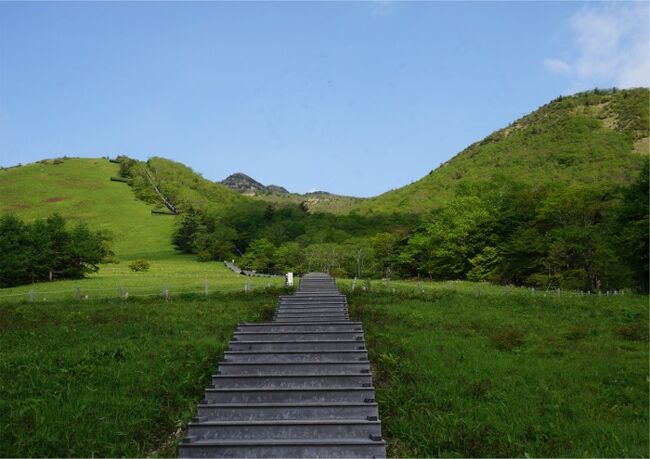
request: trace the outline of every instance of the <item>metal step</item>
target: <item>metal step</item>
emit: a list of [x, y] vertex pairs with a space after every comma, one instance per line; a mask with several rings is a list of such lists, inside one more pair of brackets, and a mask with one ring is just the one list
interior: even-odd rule
[[316, 439], [308, 441], [304, 440], [296, 441], [280, 440], [259, 442], [259, 441], [238, 442], [214, 441], [207, 440], [184, 443], [179, 446], [179, 457], [186, 458], [205, 458], [209, 457], [240, 458], [262, 457], [271, 458], [385, 458], [385, 443], [383, 440], [359, 439], [351, 438], [348, 439], [320, 440]]
[[256, 362], [260, 363], [269, 362], [333, 362], [357, 360], [368, 361], [368, 355], [366, 351], [352, 350], [354, 351], [293, 351], [289, 352], [285, 351], [276, 352], [268, 351], [226, 351], [224, 355], [224, 361], [236, 363], [239, 362]]
[[287, 375], [294, 374], [311, 374], [315, 375], [337, 373], [357, 373], [361, 374], [370, 372], [370, 366], [368, 361], [355, 361], [321, 362], [317, 363], [307, 362], [272, 362], [256, 363], [234, 362], [224, 362], [222, 361], [219, 366], [219, 374], [230, 375], [258, 375], [281, 374]]
[[278, 323], [260, 324], [256, 326], [249, 324], [242, 324], [237, 328], [237, 332], [307, 332], [311, 333], [316, 332], [362, 332], [361, 325], [348, 322], [341, 322], [317, 323]]
[[229, 350], [259, 350], [280, 351], [303, 350], [307, 349], [314, 350], [354, 350], [365, 349], [364, 341], [361, 339], [337, 340], [318, 340], [262, 341], [231, 341], [229, 345]]
[[374, 387], [338, 387], [316, 388], [266, 388], [262, 390], [255, 388], [250, 389], [242, 388], [208, 388], [205, 392], [205, 403], [294, 403], [311, 402], [332, 403], [337, 402], [374, 403]]
[[188, 436], [193, 437], [197, 440], [274, 440], [282, 439], [289, 440], [351, 438], [381, 437], [381, 425], [380, 421], [337, 419], [320, 420], [304, 419], [303, 420], [245, 421], [215, 421], [211, 420], [198, 422], [191, 422], [188, 426]]
[[378, 415], [377, 403], [304, 403], [270, 404], [259, 403], [241, 404], [231, 403], [233, 404], [199, 404], [197, 417], [204, 417], [213, 420], [247, 421], [264, 420], [290, 420], [313, 419], [357, 419], [361, 420], [376, 419]]
[[293, 332], [289, 331], [275, 332], [247, 332], [237, 332], [234, 335], [233, 341], [298, 341], [317, 341], [322, 339], [329, 340], [354, 340], [358, 337], [363, 338], [363, 331], [343, 332], [334, 331], [312, 332], [305, 332], [299, 331]]
[[212, 388], [253, 388], [260, 389], [283, 388], [287, 389], [308, 388], [334, 388], [357, 387], [359, 388], [372, 386], [372, 379], [370, 374], [345, 373], [331, 373], [333, 374], [319, 375], [298, 374], [290, 375], [222, 375], [216, 374], [212, 376]]

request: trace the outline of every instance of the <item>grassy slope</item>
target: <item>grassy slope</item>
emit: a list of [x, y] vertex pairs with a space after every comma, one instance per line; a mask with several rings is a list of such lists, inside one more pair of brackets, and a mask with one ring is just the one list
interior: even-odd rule
[[147, 162], [148, 167], [162, 192], [178, 207], [182, 209], [191, 206], [205, 210], [218, 211], [245, 201], [249, 198], [240, 195], [222, 184], [209, 181], [188, 167], [180, 163], [159, 157], [152, 157]]
[[621, 184], [628, 183], [638, 174], [643, 158], [648, 156], [648, 122], [649, 92], [646, 88], [600, 94], [584, 93], [554, 101], [469, 147], [425, 177], [411, 184], [360, 203], [356, 208], [362, 212], [423, 212], [443, 205], [454, 196], [459, 188], [488, 183], [498, 183], [504, 180], [515, 180], [534, 185], [559, 187], [579, 183]]
[[358, 290], [349, 297], [352, 318], [363, 321], [373, 369], [384, 434], [388, 443], [388, 455], [404, 457], [492, 457], [496, 456], [569, 457], [643, 457], [648, 455], [648, 320], [647, 297], [637, 296], [611, 297], [564, 297], [518, 294], [515, 290], [504, 296], [504, 289], [484, 287], [480, 297], [440, 283], [434, 293], [416, 294], [369, 293]]
[[155, 299], [139, 299], [100, 301], [70, 301], [41, 304], [17, 303], [0, 307], [0, 457], [143, 457], [161, 448], [160, 454], [172, 457], [181, 430], [195, 413], [197, 405], [238, 322], [270, 319], [279, 290], [260, 290], [246, 295], [220, 294], [209, 298], [186, 296], [166, 302]]
[[16, 216], [28, 220], [45, 217], [57, 212], [71, 221], [80, 220], [86, 221], [94, 229], [106, 229], [111, 231], [114, 237], [113, 248], [119, 258], [124, 260], [142, 257], [149, 259], [163, 259], [172, 256], [171, 235], [174, 218], [166, 216], [154, 216], [149, 212], [152, 207], [136, 199], [128, 185], [110, 181], [110, 176], [117, 176], [118, 166], [105, 159], [66, 159], [59, 165], [52, 161], [31, 164], [15, 168], [0, 170], [0, 213], [13, 212]]

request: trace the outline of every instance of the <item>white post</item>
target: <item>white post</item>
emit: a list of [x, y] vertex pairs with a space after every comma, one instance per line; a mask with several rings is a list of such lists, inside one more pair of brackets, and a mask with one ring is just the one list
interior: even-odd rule
[[293, 272], [287, 272], [285, 276], [285, 286], [291, 287], [291, 285], [292, 287], [294, 282], [293, 277]]

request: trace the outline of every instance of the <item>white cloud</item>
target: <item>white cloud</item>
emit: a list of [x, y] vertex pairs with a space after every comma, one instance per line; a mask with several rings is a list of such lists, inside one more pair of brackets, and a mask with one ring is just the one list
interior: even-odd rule
[[650, 15], [649, 2], [619, 3], [584, 7], [571, 17], [571, 26], [575, 48], [573, 58], [562, 60], [548, 57], [544, 62], [545, 67], [553, 73], [572, 77], [576, 83], [610, 85], [612, 84], [622, 88], [644, 86], [650, 86], [650, 52], [649, 27]]
[[560, 59], [550, 58], [544, 59], [544, 66], [550, 71], [557, 74], [564, 75], [570, 74], [572, 69], [571, 66], [564, 61]]

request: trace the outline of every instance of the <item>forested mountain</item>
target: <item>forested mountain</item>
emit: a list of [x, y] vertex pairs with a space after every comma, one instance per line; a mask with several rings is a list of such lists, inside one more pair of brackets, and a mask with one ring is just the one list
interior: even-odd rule
[[458, 194], [481, 194], [483, 189], [493, 189], [515, 183], [541, 191], [551, 192], [567, 187], [595, 184], [606, 188], [632, 183], [642, 162], [647, 158], [649, 149], [648, 132], [649, 120], [648, 113], [650, 104], [648, 88], [629, 90], [597, 90], [559, 98], [475, 143], [416, 182], [359, 203], [355, 208], [362, 212], [410, 212], [425, 213], [442, 206]]

